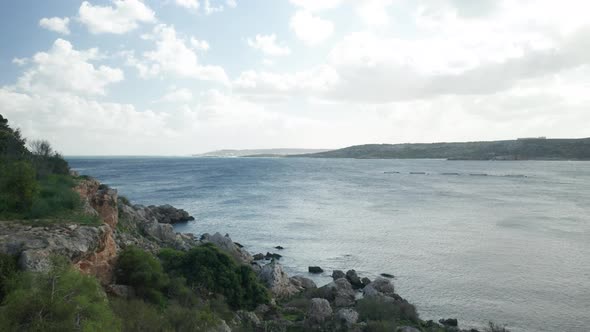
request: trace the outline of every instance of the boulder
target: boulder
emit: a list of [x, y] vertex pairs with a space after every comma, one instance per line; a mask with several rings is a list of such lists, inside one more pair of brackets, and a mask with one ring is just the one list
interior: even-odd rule
[[261, 260], [265, 259], [265, 258], [264, 254], [260, 253], [253, 255], [253, 259], [259, 261], [257, 260]]
[[259, 274], [259, 278], [269, 289], [274, 296], [278, 298], [285, 298], [291, 296], [301, 290], [295, 285], [291, 281], [289, 277], [283, 270], [282, 266], [276, 261], [274, 261], [264, 266], [263, 266]]
[[456, 327], [458, 326], [458, 320], [454, 318], [449, 318], [447, 319], [440, 319], [439, 322], [440, 323], [445, 326]]
[[381, 278], [383, 277], [379, 277], [363, 288], [363, 295], [366, 297], [381, 297], [379, 296], [395, 297], [396, 295], [394, 291], [394, 286], [389, 279]]
[[147, 207], [148, 210], [152, 217], [156, 219], [160, 223], [172, 224], [177, 223], [185, 222], [195, 220], [189, 213], [182, 209], [179, 209], [167, 204], [166, 205], [156, 206], [152, 205]]
[[311, 301], [310, 307], [307, 313], [307, 318], [308, 322], [312, 325], [321, 324], [330, 319], [333, 313], [332, 309], [329, 302], [325, 299], [319, 298], [312, 298]]
[[281, 246], [275, 246], [274, 248], [278, 250], [282, 250], [285, 248]]
[[207, 233], [201, 236], [201, 241], [205, 243], [212, 243], [220, 249], [236, 259], [238, 262], [243, 263], [249, 264], [253, 259], [251, 255], [245, 250], [235, 245], [235, 244], [228, 235], [224, 236], [218, 233], [211, 235]]
[[257, 315], [253, 312], [246, 311], [242, 310], [238, 310], [235, 314], [232, 322], [232, 326], [236, 327], [249, 328], [254, 330], [260, 326], [261, 322]]
[[319, 296], [332, 302], [333, 302], [336, 307], [343, 307], [352, 306], [355, 304], [356, 294], [348, 280], [344, 278], [341, 278], [319, 288]]
[[346, 328], [350, 328], [355, 324], [356, 324], [359, 318], [359, 314], [354, 309], [346, 308], [342, 308], [337, 311], [336, 316], [336, 317], [340, 323], [344, 325]]
[[316, 283], [312, 280], [308, 278], [301, 276], [295, 276], [291, 278], [291, 280], [296, 282], [299, 283], [300, 287], [304, 289], [313, 289], [317, 288], [317, 287]]
[[365, 277], [364, 276], [361, 280], [363, 287], [364, 287], [371, 283], [371, 280], [369, 278]]
[[342, 278], [346, 278], [346, 276], [344, 272], [340, 270], [333, 270], [332, 276], [333, 280], [336, 280]]
[[349, 269], [346, 273], [346, 277], [348, 281], [349, 281], [353, 288], [358, 289], [363, 287], [360, 277], [359, 277], [354, 269], [350, 270]]
[[323, 269], [321, 267], [317, 266], [310, 266], [309, 265], [308, 270], [310, 273], [318, 274], [323, 272]]
[[282, 255], [274, 253], [267, 252], [265, 256], [265, 259], [270, 260], [275, 259], [280, 260], [278, 259], [282, 258]]
[[380, 275], [383, 277], [393, 279], [394, 277], [394, 275], [386, 273], [381, 273]]

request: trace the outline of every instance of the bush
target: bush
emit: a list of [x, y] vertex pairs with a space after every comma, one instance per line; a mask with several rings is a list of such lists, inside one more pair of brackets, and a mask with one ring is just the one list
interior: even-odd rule
[[23, 161], [17, 161], [4, 163], [0, 167], [0, 213], [22, 213], [28, 211], [31, 207], [39, 191], [39, 187], [36, 178], [35, 171], [30, 163]]
[[233, 259], [209, 243], [192, 249], [186, 253], [170, 249], [162, 250], [160, 257], [166, 270], [175, 275], [185, 277], [189, 286], [223, 295], [231, 307], [253, 309], [259, 304], [269, 302], [269, 295], [267, 289], [258, 281], [251, 267], [238, 265]]
[[112, 310], [120, 319], [122, 323], [122, 331], [129, 332], [134, 331], [157, 332], [166, 330], [166, 324], [163, 320], [159, 308], [154, 305], [145, 302], [139, 299], [126, 300], [118, 299], [111, 299], [110, 303]]
[[8, 293], [9, 289], [7, 288], [9, 280], [14, 277], [18, 270], [17, 265], [17, 260], [15, 256], [9, 255], [0, 252], [0, 303], [2, 302], [7, 293]]
[[69, 267], [65, 260], [56, 260], [53, 269], [46, 273], [23, 273], [9, 282], [10, 292], [6, 295], [3, 305], [0, 309], [0, 330], [7, 331], [115, 331], [119, 329], [119, 322], [115, 317], [109, 307], [107, 298], [98, 282], [92, 277], [83, 275]]
[[163, 293], [169, 282], [168, 277], [164, 272], [159, 260], [143, 250], [133, 247], [128, 247], [123, 250], [118, 259], [115, 274], [118, 283], [132, 286], [135, 290], [138, 296], [148, 301], [159, 305], [164, 306], [166, 301]]

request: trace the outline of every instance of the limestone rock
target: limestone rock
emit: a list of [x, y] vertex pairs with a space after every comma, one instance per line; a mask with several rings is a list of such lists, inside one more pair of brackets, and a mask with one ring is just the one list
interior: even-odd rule
[[346, 276], [344, 272], [340, 270], [333, 270], [332, 276], [333, 280], [336, 280], [341, 278], [345, 278]]
[[307, 314], [308, 318], [308, 323], [312, 324], [320, 324], [330, 319], [333, 313], [332, 309], [329, 302], [325, 299], [319, 298], [312, 298], [311, 301], [310, 307]]
[[379, 277], [372, 282], [366, 286], [363, 290], [363, 295], [366, 297], [377, 297], [381, 296], [396, 297], [394, 290], [394, 286], [392, 282], [388, 279]]
[[352, 325], [356, 324], [359, 318], [359, 314], [354, 309], [346, 308], [342, 308], [337, 311], [336, 316], [336, 317], [342, 324], [348, 328], [352, 327]]
[[317, 287], [316, 283], [312, 280], [308, 278], [301, 276], [293, 276], [295, 277], [291, 277], [292, 284], [293, 283], [298, 283], [302, 289], [313, 289], [317, 288]]
[[300, 291], [297, 286], [292, 283], [289, 277], [283, 270], [282, 266], [276, 261], [274, 261], [264, 266], [263, 266], [259, 274], [260, 279], [270, 290], [273, 295], [278, 298], [283, 298], [288, 297]]
[[319, 296], [332, 302], [334, 302], [335, 307], [342, 307], [353, 306], [355, 303], [355, 297], [356, 293], [347, 279], [341, 278], [319, 288]]
[[228, 235], [224, 236], [218, 233], [211, 235], [207, 233], [201, 236], [201, 241], [205, 243], [211, 243], [213, 244], [223, 251], [224, 251], [241, 263], [247, 264], [249, 265], [253, 260], [252, 256], [247, 251], [242, 248], [238, 247], [231, 239]]
[[363, 285], [360, 278], [354, 269], [350, 270], [349, 269], [346, 273], [346, 277], [349, 282], [351, 283], [352, 287], [356, 289], [364, 287], [363, 286]]
[[310, 266], [309, 265], [308, 270], [310, 273], [318, 274], [323, 272], [323, 269], [321, 267], [317, 266]]

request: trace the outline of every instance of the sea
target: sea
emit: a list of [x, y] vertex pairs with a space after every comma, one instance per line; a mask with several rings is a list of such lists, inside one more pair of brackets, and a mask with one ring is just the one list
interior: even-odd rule
[[[283, 256], [281, 262], [289, 274], [311, 277], [320, 285], [330, 282], [332, 269], [355, 269], [361, 277], [375, 278], [382, 273], [393, 274], [396, 292], [415, 305], [423, 319], [457, 318], [461, 328], [479, 328], [491, 320], [517, 332], [548, 331], [590, 331], [590, 162], [566, 161], [482, 161], [271, 158], [117, 157], [68, 157], [71, 167], [83, 174], [90, 175], [115, 188], [135, 204], [152, 205], [170, 204], [188, 211], [197, 220], [176, 226], [178, 232], [228, 234], [252, 253], [276, 252]], [[309, 275], [307, 266], [321, 266], [325, 272], [320, 275]]]

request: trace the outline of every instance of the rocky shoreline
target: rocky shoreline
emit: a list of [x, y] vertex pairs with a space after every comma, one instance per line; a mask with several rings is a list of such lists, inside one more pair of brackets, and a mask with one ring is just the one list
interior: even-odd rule
[[[174, 232], [173, 223], [195, 220], [185, 211], [168, 205], [152, 206], [133, 205], [126, 199], [118, 196], [118, 192], [94, 179], [84, 177], [79, 179], [75, 190], [82, 197], [85, 214], [99, 218], [103, 222], [96, 225], [81, 225], [74, 221], [38, 226], [33, 222], [6, 221], [0, 222], [0, 252], [17, 256], [20, 268], [25, 271], [47, 271], [51, 265], [50, 259], [54, 255], [65, 256], [81, 272], [96, 277], [111, 296], [129, 298], [133, 292], [132, 286], [115, 283], [114, 270], [118, 253], [131, 246], [156, 254], [164, 247], [187, 251], [196, 246], [211, 243], [241, 264], [250, 266], [272, 295], [271, 304], [261, 305], [253, 312], [237, 311], [232, 322], [223, 322], [218, 331], [229, 331], [247, 321], [254, 331], [316, 330], [323, 331], [374, 331], [366, 320], [368, 305], [378, 308], [393, 308], [402, 319], [402, 323], [394, 331], [414, 332], [421, 331], [465, 331], [474, 332], [478, 330], [460, 330], [456, 319], [444, 319], [439, 322], [419, 320], [415, 307], [396, 293], [391, 276], [386, 274], [373, 280], [360, 276], [352, 269], [346, 271], [334, 270], [331, 274], [333, 281], [319, 288], [313, 280], [303, 275], [289, 276], [279, 262], [280, 254], [272, 253], [252, 255], [239, 244], [234, 242], [227, 234], [204, 234], [198, 237], [192, 234]], [[309, 273], [322, 273], [323, 268], [310, 266]]]

